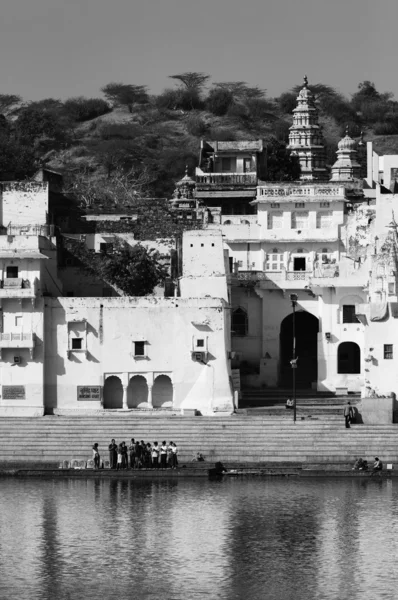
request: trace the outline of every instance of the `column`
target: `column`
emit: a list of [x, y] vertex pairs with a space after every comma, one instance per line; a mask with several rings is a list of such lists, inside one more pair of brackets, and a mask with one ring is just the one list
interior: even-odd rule
[[153, 408], [152, 397], [152, 392], [153, 386], [150, 384], [148, 384], [148, 407], [152, 409]]
[[127, 410], [128, 408], [127, 397], [128, 399], [128, 386], [124, 385], [123, 386], [123, 410]]

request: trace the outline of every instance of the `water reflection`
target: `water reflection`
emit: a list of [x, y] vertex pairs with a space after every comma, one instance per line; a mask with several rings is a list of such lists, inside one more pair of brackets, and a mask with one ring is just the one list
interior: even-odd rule
[[396, 585], [395, 564], [398, 548], [398, 482], [387, 480], [315, 480], [283, 479], [208, 481], [135, 482], [124, 480], [9, 480], [0, 481], [0, 598], [24, 600], [64, 600], [80, 598], [102, 600], [124, 598], [175, 600], [200, 598], [298, 600], [305, 599], [363, 599], [394, 598]]

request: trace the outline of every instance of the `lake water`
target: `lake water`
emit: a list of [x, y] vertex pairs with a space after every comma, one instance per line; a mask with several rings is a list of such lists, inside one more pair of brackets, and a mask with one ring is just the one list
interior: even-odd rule
[[398, 598], [397, 573], [398, 545], [398, 480], [366, 479], [229, 479], [218, 482], [195, 480], [140, 482], [122, 480], [34, 479], [0, 479], [0, 600], [105, 600], [146, 599], [167, 600], [223, 599], [228, 600], [310, 600], [314, 599], [371, 600]]

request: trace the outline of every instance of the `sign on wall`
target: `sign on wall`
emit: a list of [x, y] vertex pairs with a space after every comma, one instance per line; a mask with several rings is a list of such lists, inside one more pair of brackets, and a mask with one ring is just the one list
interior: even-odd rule
[[3, 400], [25, 400], [25, 386], [11, 385], [3, 385], [2, 388]]
[[77, 401], [101, 401], [101, 386], [77, 386]]

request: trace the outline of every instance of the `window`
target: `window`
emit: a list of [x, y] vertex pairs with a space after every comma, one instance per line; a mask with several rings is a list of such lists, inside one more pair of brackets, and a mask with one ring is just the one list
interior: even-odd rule
[[145, 356], [145, 342], [143, 341], [138, 341], [134, 342], [134, 356]]
[[303, 202], [296, 202], [295, 204], [295, 208], [303, 208], [305, 207], [305, 203]]
[[247, 313], [243, 308], [238, 308], [232, 312], [232, 335], [239, 336], [243, 336], [247, 335], [248, 329], [248, 320]]
[[384, 359], [393, 359], [393, 345], [391, 344], [385, 344], [384, 347]]
[[324, 208], [329, 208], [330, 206], [330, 202], [322, 202], [321, 201], [320, 206]]
[[113, 252], [113, 244], [111, 243], [100, 243], [100, 252], [103, 253], [108, 254], [112, 254]]
[[283, 267], [283, 263], [284, 255], [277, 248], [273, 248], [272, 253], [266, 255], [266, 260], [265, 271], [281, 271]]
[[271, 208], [280, 208], [280, 203], [271, 203]]
[[346, 323], [358, 323], [360, 322], [356, 316], [355, 313], [355, 305], [343, 305], [343, 324]]
[[22, 327], [22, 315], [16, 315], [15, 318], [15, 326], [18, 327]]
[[323, 211], [317, 213], [317, 228], [328, 228], [332, 226], [332, 221], [333, 215], [332, 211]]
[[308, 229], [309, 219], [309, 215], [308, 211], [303, 211], [305, 212], [293, 212], [292, 215], [292, 229]]
[[18, 278], [18, 267], [16, 266], [7, 266], [6, 271], [6, 277], [9, 278]]
[[197, 342], [196, 343], [197, 347], [204, 347], [204, 339], [197, 339]]
[[395, 282], [389, 282], [388, 285], [388, 294], [391, 295], [395, 295], [396, 291], [395, 290]]
[[72, 341], [72, 350], [81, 350], [82, 348], [82, 338], [72, 338], [71, 343]]
[[274, 211], [268, 213], [268, 229], [281, 229], [283, 226], [283, 212], [281, 211]]

